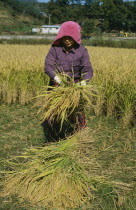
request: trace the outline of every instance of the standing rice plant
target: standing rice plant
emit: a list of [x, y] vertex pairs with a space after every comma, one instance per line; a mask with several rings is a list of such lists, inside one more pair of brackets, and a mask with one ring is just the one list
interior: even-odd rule
[[131, 124], [133, 122], [135, 122], [136, 112], [136, 86], [134, 85], [126, 84], [122, 84], [120, 88], [119, 95], [120, 104], [121, 120], [123, 126], [127, 126]]
[[33, 46], [25, 46], [14, 45], [12, 46], [6, 45], [6, 49], [5, 47], [3, 51], [3, 46], [1, 47], [0, 45], [0, 50], [2, 50], [0, 57], [0, 73], [2, 74], [2, 78], [3, 78], [0, 85], [0, 98], [3, 103], [9, 103], [7, 104], [16, 103], [25, 104], [30, 102], [32, 97], [36, 96], [39, 92], [42, 86], [48, 84], [48, 77], [44, 74], [43, 69], [43, 64], [44, 56], [43, 56], [39, 53], [42, 49], [38, 45], [37, 47]]
[[17, 102], [21, 104], [25, 104], [29, 103], [32, 99], [32, 97], [33, 97], [40, 93], [42, 86], [48, 83], [48, 77], [42, 72], [34, 72], [26, 70], [22, 71], [18, 71], [14, 69], [11, 69], [10, 73], [7, 76], [6, 81], [2, 80], [1, 100], [9, 104], [15, 103]]
[[21, 72], [18, 76], [18, 89], [19, 91], [18, 100], [20, 104], [25, 104], [29, 103], [32, 99], [32, 97], [36, 96], [41, 90], [42, 86], [48, 83], [48, 77], [42, 72], [37, 72], [29, 71], [25, 70], [27, 71]]
[[2, 72], [0, 72], [0, 103], [2, 103], [2, 100], [5, 100], [4, 95], [5, 97], [5, 93], [4, 90], [5, 90], [4, 86], [5, 78]]
[[94, 70], [94, 76], [91, 83], [96, 85], [99, 92], [100, 97], [96, 99], [95, 114], [98, 115], [105, 114], [116, 118], [121, 120], [122, 124], [127, 125], [131, 123], [135, 125], [135, 97], [136, 93], [135, 92], [136, 64], [136, 60], [135, 58], [136, 54], [135, 50], [106, 48], [97, 48], [90, 50], [90, 47], [87, 47], [90, 54]]
[[[96, 47], [87, 47], [90, 54], [91, 60], [93, 67], [94, 71], [94, 75], [90, 83], [97, 86], [99, 97], [95, 98], [95, 108], [94, 110], [96, 115], [106, 114], [120, 119], [122, 118], [122, 124], [129, 124], [129, 122], [135, 123], [135, 104], [134, 100], [131, 100], [129, 96], [130, 94], [134, 97], [135, 93], [136, 63], [136, 50], [132, 49], [119, 49]], [[28, 103], [30, 98], [40, 94], [40, 89], [43, 85], [47, 85], [48, 79], [43, 72], [43, 62], [48, 51], [51, 45], [46, 46], [42, 45], [31, 46], [25, 45], [0, 45], [0, 87], [0, 97], [1, 103], [14, 103], [18, 102], [23, 104]], [[17, 85], [17, 76], [20, 82], [17, 87], [13, 83], [14, 80]], [[124, 103], [132, 104], [126, 109]], [[132, 93], [130, 91], [126, 91], [126, 86], [127, 84]], [[127, 111], [123, 111], [124, 107]], [[24, 81], [28, 81], [27, 83]]]
[[116, 111], [118, 104], [118, 90], [119, 92], [117, 84], [114, 83], [114, 79], [113, 81], [111, 77], [111, 80], [106, 81], [106, 86], [105, 97], [106, 99], [104, 107], [105, 111], [105, 114], [106, 112], [107, 116], [111, 116], [115, 117], [117, 116], [116, 113], [117, 109]]

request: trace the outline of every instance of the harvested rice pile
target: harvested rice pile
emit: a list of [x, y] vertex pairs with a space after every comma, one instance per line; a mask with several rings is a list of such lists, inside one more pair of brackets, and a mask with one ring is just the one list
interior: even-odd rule
[[3, 196], [17, 195], [21, 201], [26, 200], [35, 205], [44, 207], [49, 208], [58, 208], [62, 209], [79, 207], [82, 204], [93, 197], [91, 192], [94, 188], [90, 181], [91, 181], [85, 169], [86, 161], [87, 156], [85, 154], [85, 150], [87, 152], [88, 145], [92, 142], [89, 138], [82, 138], [86, 136], [86, 131], [83, 131], [83, 133], [78, 133], [70, 138], [66, 140], [55, 143], [50, 144], [44, 147], [27, 149], [21, 156], [14, 157], [12, 160], [7, 161], [8, 166], [10, 169], [5, 176], [5, 180], [3, 184]]
[[37, 208], [54, 209], [73, 209], [78, 208], [84, 205], [88, 202], [89, 208], [86, 207], [86, 209], [90, 209], [92, 201], [96, 198], [96, 193], [102, 188], [110, 190], [108, 193], [111, 194], [118, 199], [119, 195], [118, 189], [123, 190], [123, 193], [132, 190], [134, 186], [118, 181], [112, 181], [111, 178], [100, 173], [101, 167], [97, 161], [97, 157], [98, 155], [93, 146], [93, 141], [89, 132], [87, 128], [86, 128], [70, 138], [56, 143], [48, 144], [44, 147], [40, 147], [38, 148], [34, 147], [26, 150], [22, 155], [14, 157], [14, 158], [6, 161], [5, 166], [6, 168], [4, 172], [3, 171], [4, 176], [2, 184], [3, 187], [0, 196], [12, 199], [11, 198], [12, 195], [18, 197], [19, 202], [25, 202], [30, 203], [30, 205]]

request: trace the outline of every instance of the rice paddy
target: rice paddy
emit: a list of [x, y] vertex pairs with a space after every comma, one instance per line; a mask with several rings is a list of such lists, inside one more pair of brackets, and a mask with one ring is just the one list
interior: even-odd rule
[[[90, 100], [94, 103], [89, 103], [88, 94], [87, 89], [83, 87], [74, 87], [76, 89], [75, 104], [69, 103], [74, 107], [78, 106], [79, 100], [79, 95], [84, 95], [84, 99], [87, 103], [88, 124], [93, 119], [100, 118], [94, 130], [90, 127], [92, 134], [89, 130], [85, 130], [72, 136], [65, 140], [55, 143], [45, 145], [45, 147], [34, 147], [26, 149], [22, 154], [16, 155], [8, 160], [2, 160], [4, 167], [5, 181], [1, 184], [5, 186], [1, 195], [6, 197], [17, 196], [20, 203], [27, 202], [31, 204], [32, 208], [63, 209], [76, 209], [82, 207], [85, 209], [96, 207], [96, 209], [103, 209], [103, 202], [105, 202], [105, 195], [112, 196], [108, 205], [112, 209], [124, 208], [127, 199], [126, 197], [128, 192], [133, 192], [134, 186], [134, 174], [127, 172], [128, 176], [132, 178], [129, 182], [127, 177], [120, 179], [121, 168], [127, 170], [119, 164], [124, 156], [127, 162], [127, 157], [122, 155], [122, 151], [129, 156], [130, 166], [123, 162], [126, 168], [134, 169], [134, 161], [133, 150], [135, 133], [133, 128], [136, 122], [136, 87], [135, 83], [136, 75], [136, 50], [129, 50], [106, 48], [98, 48], [88, 47], [94, 71], [94, 76], [89, 85], [95, 93]], [[49, 78], [43, 72], [43, 63], [50, 46], [42, 46], [0, 45], [1, 54], [0, 57], [0, 73], [1, 77], [0, 98], [1, 103], [1, 107], [18, 105], [33, 106], [34, 102], [41, 96], [44, 86], [48, 85]], [[119, 141], [120, 135], [116, 127], [113, 134], [110, 129], [108, 135], [106, 135], [108, 127], [103, 127], [100, 119], [105, 116], [118, 121], [124, 130], [129, 126], [133, 129], [122, 135], [127, 135], [122, 142]], [[57, 116], [50, 114], [54, 112], [54, 108], [48, 113], [49, 108], [48, 103], [42, 109], [42, 113], [45, 112], [44, 119], [46, 119], [50, 116], [53, 118]], [[63, 124], [65, 118], [67, 118], [67, 111], [64, 106], [64, 110], [57, 113], [58, 121], [61, 117], [61, 124]], [[50, 94], [46, 94], [42, 95], [50, 100], [51, 94], [56, 94], [55, 90]], [[129, 206], [133, 209], [135, 201], [131, 201], [129, 196]], [[57, 89], [59, 94], [64, 91], [62, 86]], [[107, 166], [103, 164], [108, 154]], [[102, 126], [103, 135], [99, 135]], [[110, 158], [115, 160], [110, 163]], [[60, 101], [58, 101], [58, 107], [60, 107]], [[99, 139], [99, 141], [95, 141], [95, 137]], [[68, 88], [68, 93], [73, 94], [69, 90]]]
[[[136, 49], [121, 49], [93, 47], [87, 47], [89, 52], [94, 71], [94, 76], [90, 83], [91, 85], [95, 85], [97, 87], [99, 96], [95, 101], [95, 114], [98, 115], [104, 114], [118, 118], [124, 126], [131, 124], [135, 124], [136, 102], [136, 87], [135, 83], [136, 79]], [[1, 45], [0, 48], [1, 53], [0, 56], [0, 99], [1, 103], [11, 104], [14, 103], [26, 104], [32, 101], [32, 98], [40, 94], [43, 86], [48, 84], [48, 78], [43, 72], [43, 67], [44, 59], [50, 47], [41, 45], [36, 46], [14, 45]]]

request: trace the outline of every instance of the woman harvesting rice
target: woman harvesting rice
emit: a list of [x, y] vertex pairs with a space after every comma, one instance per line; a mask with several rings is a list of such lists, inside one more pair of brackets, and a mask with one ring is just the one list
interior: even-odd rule
[[[71, 21], [67, 21], [62, 24], [57, 36], [56, 37], [46, 57], [44, 70], [46, 74], [50, 77], [50, 81], [49, 85], [52, 86], [61, 85], [62, 81], [61, 82], [61, 77], [58, 76], [58, 72], [67, 75], [75, 80], [74, 81], [74, 82], [79, 84], [80, 85], [86, 85], [87, 82], [92, 78], [93, 74], [93, 70], [90, 61], [87, 49], [82, 45], [81, 44], [81, 35], [80, 31], [81, 29], [78, 23]], [[48, 132], [48, 137], [46, 138], [52, 138], [54, 137], [50, 134], [53, 134], [58, 132], [53, 132], [60, 127], [56, 124], [51, 125], [51, 122], [48, 120], [43, 123], [43, 125], [46, 136]], [[86, 125], [85, 117], [83, 113], [80, 113], [78, 117], [78, 127], [79, 129], [83, 129]], [[62, 137], [64, 132], [60, 132], [58, 137]]]

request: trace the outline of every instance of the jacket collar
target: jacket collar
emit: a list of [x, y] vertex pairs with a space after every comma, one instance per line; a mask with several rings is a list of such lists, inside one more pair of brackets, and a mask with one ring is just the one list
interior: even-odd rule
[[72, 52], [73, 53], [75, 54], [76, 49], [74, 48], [70, 49], [69, 52], [67, 52], [65, 48], [63, 47], [62, 46], [62, 51], [66, 53]]

